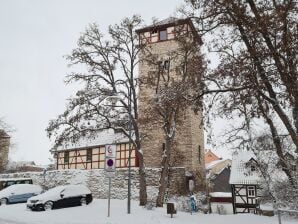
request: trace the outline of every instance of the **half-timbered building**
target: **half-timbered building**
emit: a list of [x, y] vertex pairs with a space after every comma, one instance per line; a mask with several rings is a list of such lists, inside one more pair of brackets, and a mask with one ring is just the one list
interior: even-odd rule
[[[82, 137], [78, 142], [65, 144], [57, 148], [56, 155], [56, 159], [57, 169], [103, 169], [105, 165], [105, 145], [110, 144], [115, 144], [117, 153], [116, 154], [116, 168], [124, 168], [128, 166], [129, 148], [129, 140], [119, 133], [116, 133], [110, 129], [99, 132], [93, 136], [86, 138]], [[138, 167], [138, 161], [136, 155], [135, 150], [132, 146], [131, 155], [131, 167]]]
[[251, 152], [247, 151], [238, 151], [233, 154], [231, 170], [230, 178], [229, 182], [231, 186], [233, 202], [233, 210], [234, 214], [241, 213], [256, 213], [259, 206], [258, 199], [258, 194], [260, 179], [260, 177], [257, 170], [255, 161], [254, 156]]

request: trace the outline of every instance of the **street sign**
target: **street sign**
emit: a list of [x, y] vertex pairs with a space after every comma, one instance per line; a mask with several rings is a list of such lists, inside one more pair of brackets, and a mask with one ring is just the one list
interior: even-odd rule
[[112, 158], [110, 157], [115, 158], [116, 156], [116, 145], [106, 145], [105, 148], [105, 154], [106, 158], [108, 157]]
[[105, 148], [105, 171], [108, 172], [115, 172], [116, 164], [115, 165], [116, 161], [116, 145], [106, 145]]
[[106, 157], [105, 164], [105, 171], [110, 172], [115, 172], [115, 158], [111, 158], [107, 157], [109, 158]]

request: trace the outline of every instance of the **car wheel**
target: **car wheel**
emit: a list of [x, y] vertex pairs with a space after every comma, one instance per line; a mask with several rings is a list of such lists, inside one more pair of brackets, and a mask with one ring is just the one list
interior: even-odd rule
[[45, 211], [52, 210], [53, 206], [53, 202], [49, 201], [47, 201], [44, 205], [44, 209]]
[[86, 198], [82, 198], [81, 197], [80, 202], [82, 206], [88, 205], [87, 204]]
[[8, 201], [6, 198], [2, 198], [1, 200], [0, 198], [0, 205], [6, 205]]

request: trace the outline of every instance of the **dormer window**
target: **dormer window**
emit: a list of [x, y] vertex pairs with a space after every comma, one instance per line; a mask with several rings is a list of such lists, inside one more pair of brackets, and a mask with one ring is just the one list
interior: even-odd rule
[[250, 169], [252, 172], [256, 171], [256, 166], [253, 164], [250, 165]]
[[167, 40], [167, 30], [160, 30], [159, 33], [159, 40], [162, 41]]

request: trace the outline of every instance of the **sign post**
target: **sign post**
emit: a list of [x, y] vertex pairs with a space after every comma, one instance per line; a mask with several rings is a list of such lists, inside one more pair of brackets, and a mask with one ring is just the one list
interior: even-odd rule
[[116, 151], [116, 145], [106, 145], [105, 148], [105, 167], [106, 175], [109, 179], [108, 199], [108, 217], [110, 217], [110, 204], [111, 186], [111, 178], [115, 176], [115, 171], [116, 165], [115, 167]]

